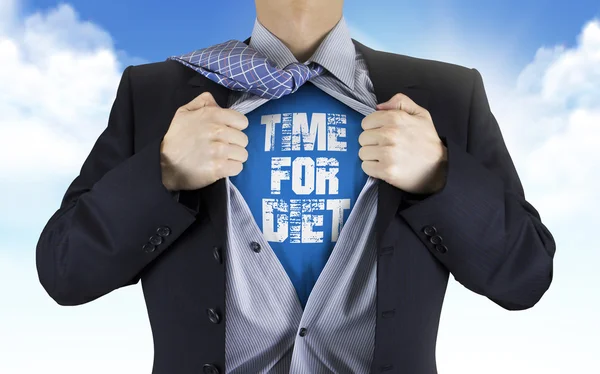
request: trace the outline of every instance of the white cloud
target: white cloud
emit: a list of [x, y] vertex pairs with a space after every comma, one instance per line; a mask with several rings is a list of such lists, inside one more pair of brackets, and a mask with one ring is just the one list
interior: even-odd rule
[[[19, 15], [19, 1], [0, 0], [0, 129], [3, 141], [0, 150], [0, 208], [0, 233], [4, 239], [0, 244], [0, 294], [3, 298], [0, 309], [0, 373], [23, 374], [43, 371], [47, 373], [104, 373], [112, 371], [150, 372], [152, 363], [152, 339], [139, 286], [113, 293], [91, 304], [75, 308], [60, 307], [49, 298], [37, 280], [33, 251], [42, 227], [58, 205], [67, 186], [78, 173], [82, 163], [98, 136], [106, 126], [108, 115], [127, 54], [114, 50], [110, 35], [92, 23], [81, 21], [70, 5], [60, 5], [46, 13], [35, 13], [23, 18]], [[110, 360], [98, 360], [98, 353], [108, 356]], [[122, 346], [121, 341], [136, 342]]]
[[553, 48], [541, 48], [536, 54], [534, 61], [527, 66], [520, 75], [514, 88], [497, 96], [494, 102], [498, 119], [505, 134], [523, 181], [526, 186], [526, 192], [533, 196], [532, 200], [543, 209], [543, 217], [558, 225], [573, 219], [579, 214], [586, 213], [589, 218], [598, 214], [590, 208], [600, 206], [597, 192], [600, 188], [600, 176], [595, 171], [600, 168], [600, 74], [600, 21], [594, 20], [586, 24], [578, 38], [578, 44], [571, 48], [560, 46]]
[[22, 181], [36, 179], [42, 176], [71, 176], [77, 172], [95, 140], [106, 125], [107, 113], [114, 98], [115, 90], [121, 71], [110, 37], [107, 33], [91, 23], [80, 21], [72, 8], [63, 4], [45, 14], [39, 13], [28, 16], [23, 22], [16, 22], [16, 5], [7, 1], [0, 9], [0, 19], [9, 20], [13, 26], [8, 30], [0, 30], [0, 88], [0, 128], [6, 141], [0, 149], [0, 173]]
[[596, 108], [600, 107], [600, 20], [587, 24], [578, 38], [578, 48], [566, 50], [545, 70], [542, 80], [542, 97], [548, 101], [562, 103], [567, 106], [569, 100], [574, 100], [573, 105], [580, 107], [591, 107]]

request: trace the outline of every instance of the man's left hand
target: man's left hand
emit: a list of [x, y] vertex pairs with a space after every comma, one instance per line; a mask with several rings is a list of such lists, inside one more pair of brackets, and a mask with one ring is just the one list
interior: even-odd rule
[[362, 168], [367, 175], [383, 180], [392, 185], [409, 193], [422, 194], [431, 194], [440, 190], [445, 185], [447, 164], [447, 150], [438, 135], [429, 112], [412, 101], [408, 96], [398, 93], [388, 101], [377, 105], [377, 111], [366, 116], [362, 122], [363, 133], [359, 137], [360, 150], [358, 155], [362, 161]]

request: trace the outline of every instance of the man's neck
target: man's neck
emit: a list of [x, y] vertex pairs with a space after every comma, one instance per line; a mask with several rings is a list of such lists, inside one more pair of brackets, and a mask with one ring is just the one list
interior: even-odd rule
[[[300, 62], [304, 62], [309, 59], [332, 28], [338, 23], [342, 16], [342, 9], [333, 10], [331, 9], [323, 9], [323, 6], [315, 5], [311, 8], [304, 6], [278, 7], [275, 9], [272, 7], [257, 8], [257, 19], [264, 26], [287, 46], [294, 55]], [[318, 3], [327, 3], [328, 1]]]

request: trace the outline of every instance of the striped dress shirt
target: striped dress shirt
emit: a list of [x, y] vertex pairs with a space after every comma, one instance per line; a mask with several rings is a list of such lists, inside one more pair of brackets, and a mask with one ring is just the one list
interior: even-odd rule
[[[337, 373], [368, 373], [374, 350], [376, 311], [376, 251], [374, 229], [377, 201], [377, 182], [369, 177], [349, 215], [331, 254], [313, 289], [303, 310], [291, 280], [261, 232], [239, 190], [227, 179], [228, 213], [226, 272], [226, 373], [237, 374], [270, 373], [280, 374]], [[376, 99], [365, 62], [354, 46], [343, 16], [306, 63], [314, 61], [326, 68], [326, 73], [310, 80], [315, 86], [362, 114], [367, 115], [375, 111]], [[288, 48], [256, 19], [249, 45], [265, 55], [281, 69], [297, 60]], [[244, 114], [269, 101], [249, 92], [230, 92], [228, 106]], [[250, 248], [254, 241], [263, 249], [257, 253]]]

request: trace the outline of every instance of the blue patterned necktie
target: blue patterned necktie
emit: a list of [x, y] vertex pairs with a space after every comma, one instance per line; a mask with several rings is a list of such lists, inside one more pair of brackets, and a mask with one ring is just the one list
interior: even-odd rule
[[323, 73], [324, 69], [321, 65], [312, 62], [306, 65], [298, 62], [291, 63], [283, 69], [278, 68], [262, 54], [242, 42], [235, 40], [231, 40], [226, 42], [179, 56], [172, 56], [167, 59], [177, 61], [195, 70], [199, 73], [215, 82], [232, 90], [250, 92], [261, 97], [269, 99], [277, 99], [283, 96], [294, 92], [303, 84], [310, 79]]

